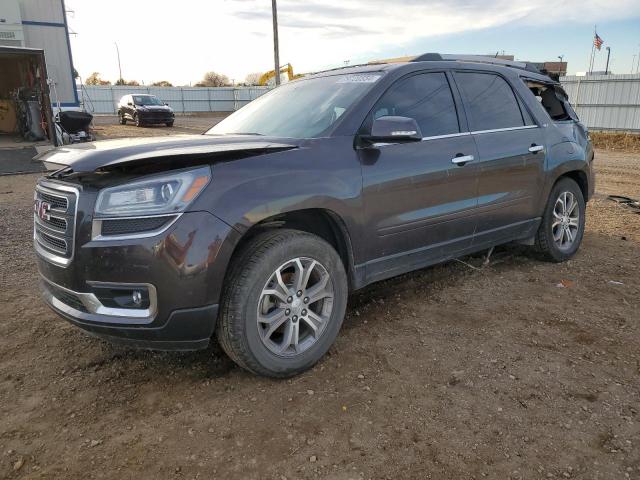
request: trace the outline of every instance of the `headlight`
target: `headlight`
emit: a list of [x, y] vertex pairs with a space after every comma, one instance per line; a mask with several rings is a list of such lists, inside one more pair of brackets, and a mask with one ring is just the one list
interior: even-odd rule
[[96, 203], [95, 212], [96, 217], [131, 216], [137, 216], [175, 213], [184, 210], [199, 194], [209, 182], [211, 175], [209, 166], [191, 170], [167, 173], [160, 176], [155, 176], [118, 186], [105, 189], [100, 192]]

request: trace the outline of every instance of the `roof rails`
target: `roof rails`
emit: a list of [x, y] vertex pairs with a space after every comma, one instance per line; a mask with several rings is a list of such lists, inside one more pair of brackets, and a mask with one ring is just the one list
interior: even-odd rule
[[411, 60], [412, 62], [433, 61], [454, 61], [467, 62], [482, 63], [498, 65], [525, 70], [535, 73], [542, 73], [533, 64], [502, 59], [493, 57], [477, 55], [457, 55], [433, 53], [426, 53]]

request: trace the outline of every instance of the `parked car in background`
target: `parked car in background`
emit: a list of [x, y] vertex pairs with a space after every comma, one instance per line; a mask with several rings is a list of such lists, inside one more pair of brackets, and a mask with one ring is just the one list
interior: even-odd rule
[[491, 59], [451, 60], [436, 54], [405, 63], [359, 66], [319, 73], [280, 86], [232, 114], [203, 135], [98, 142], [90, 148], [70, 146], [50, 153], [44, 160], [61, 168], [38, 182], [35, 195], [34, 240], [45, 300], [53, 310], [81, 328], [109, 340], [143, 348], [189, 350], [207, 348], [214, 334], [229, 357], [253, 373], [275, 377], [288, 377], [312, 367], [331, 347], [342, 325], [349, 292], [404, 273], [512, 241], [532, 245], [550, 262], [563, 262], [577, 253], [584, 233], [586, 204], [594, 191], [593, 149], [588, 135], [559, 84], [528, 66]]
[[139, 127], [152, 124], [164, 124], [168, 127], [173, 127], [175, 116], [173, 109], [159, 99], [155, 95], [145, 94], [129, 94], [123, 96], [120, 100], [117, 113], [121, 124], [125, 125], [127, 121], [133, 121]]

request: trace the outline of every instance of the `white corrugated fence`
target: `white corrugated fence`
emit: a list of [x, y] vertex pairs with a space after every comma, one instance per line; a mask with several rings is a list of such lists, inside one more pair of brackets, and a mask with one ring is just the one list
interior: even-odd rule
[[87, 111], [97, 114], [116, 114], [119, 100], [123, 95], [140, 93], [155, 95], [174, 109], [176, 113], [197, 112], [228, 112], [235, 111], [266, 92], [271, 87], [223, 87], [215, 88], [193, 87], [151, 87], [141, 86], [137, 87], [125, 86], [84, 86], [78, 90], [78, 96]]
[[610, 75], [574, 76], [561, 77], [560, 81], [577, 113], [582, 122], [589, 128], [593, 130], [613, 130], [635, 132], [640, 132], [640, 74], [615, 74]]

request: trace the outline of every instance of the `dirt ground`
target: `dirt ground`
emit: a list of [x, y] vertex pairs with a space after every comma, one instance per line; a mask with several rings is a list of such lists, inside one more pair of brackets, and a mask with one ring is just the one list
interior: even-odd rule
[[125, 126], [118, 124], [118, 117], [115, 115], [100, 115], [94, 117], [94, 133], [98, 140], [102, 139], [147, 136], [163, 136], [181, 134], [200, 134], [207, 130], [213, 126], [228, 115], [227, 113], [209, 113], [198, 115], [176, 115], [175, 122], [173, 127], [167, 127], [164, 125], [152, 125], [141, 127], [137, 127], [131, 122], [127, 122]]
[[[499, 247], [485, 268], [479, 255], [423, 270], [371, 286], [350, 298], [347, 319], [333, 349], [313, 370], [286, 382], [255, 377], [236, 367], [215, 348], [190, 355], [128, 351], [90, 337], [51, 313], [40, 300], [31, 242], [32, 189], [37, 176], [0, 177], [0, 478], [111, 479], [276, 479], [320, 478], [335, 479], [614, 479], [640, 479], [640, 217], [600, 196], [589, 204], [587, 230], [582, 248], [574, 259], [560, 266], [540, 261], [523, 246]], [[640, 159], [638, 155], [597, 151], [598, 192], [640, 197]]]

